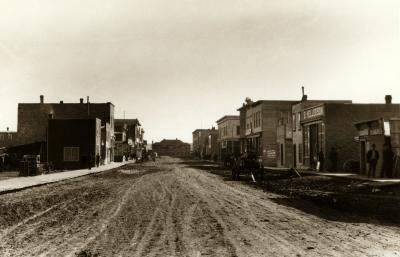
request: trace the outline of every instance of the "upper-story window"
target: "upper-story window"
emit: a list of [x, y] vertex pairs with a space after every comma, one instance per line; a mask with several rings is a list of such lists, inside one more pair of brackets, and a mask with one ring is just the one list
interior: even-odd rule
[[240, 135], [240, 126], [236, 126], [236, 134], [239, 135]]
[[292, 122], [293, 126], [292, 124], [293, 131], [296, 131], [296, 125], [297, 127], [296, 119], [296, 115], [294, 112], [292, 115]]
[[301, 126], [300, 122], [301, 114], [299, 111], [297, 114], [297, 123], [296, 124], [297, 130], [301, 131]]

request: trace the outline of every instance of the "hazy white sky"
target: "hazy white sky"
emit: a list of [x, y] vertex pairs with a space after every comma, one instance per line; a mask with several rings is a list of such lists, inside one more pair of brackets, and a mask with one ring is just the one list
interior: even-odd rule
[[302, 85], [311, 99], [351, 99], [357, 102], [383, 102], [385, 94], [392, 94], [394, 102], [400, 102], [400, 1], [378, 0], [217, 0], [64, 0], [0, 1], [0, 130], [17, 128], [17, 102], [39, 102], [39, 94], [44, 94], [46, 102], [78, 102], [80, 98], [89, 95], [92, 102], [113, 102], [116, 106], [116, 117], [122, 117], [124, 109], [128, 118], [139, 118], [146, 131], [146, 139], [157, 141], [164, 138], [180, 138], [191, 143], [191, 132], [196, 128], [212, 126], [217, 119], [226, 114], [235, 114], [247, 95], [253, 99], [300, 99]]

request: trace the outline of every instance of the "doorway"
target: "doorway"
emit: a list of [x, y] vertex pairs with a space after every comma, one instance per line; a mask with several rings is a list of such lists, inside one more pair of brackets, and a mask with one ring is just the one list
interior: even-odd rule
[[296, 168], [297, 164], [297, 157], [296, 148], [296, 144], [293, 144], [293, 167]]

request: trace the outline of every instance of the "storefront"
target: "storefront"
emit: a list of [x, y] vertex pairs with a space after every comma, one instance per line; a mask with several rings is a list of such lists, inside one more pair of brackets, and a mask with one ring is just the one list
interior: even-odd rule
[[359, 142], [360, 150], [360, 168], [361, 174], [368, 175], [369, 165], [367, 158], [367, 154], [374, 144], [379, 154], [380, 158], [378, 160], [376, 167], [375, 177], [380, 177], [387, 176], [387, 174], [383, 174], [384, 158], [383, 159], [384, 153], [383, 154], [384, 145], [386, 145], [393, 151], [393, 159], [391, 165], [392, 169], [389, 173], [395, 177], [400, 176], [399, 171], [400, 165], [398, 157], [400, 153], [400, 119], [385, 119], [381, 118], [377, 119], [355, 122], [355, 126], [358, 131], [358, 136], [354, 139]]
[[303, 161], [302, 159], [304, 165], [310, 168], [315, 168], [317, 164], [318, 159], [318, 155], [321, 150], [325, 157], [325, 134], [324, 111], [324, 105], [319, 105], [302, 111], [300, 117], [300, 122], [303, 128]]

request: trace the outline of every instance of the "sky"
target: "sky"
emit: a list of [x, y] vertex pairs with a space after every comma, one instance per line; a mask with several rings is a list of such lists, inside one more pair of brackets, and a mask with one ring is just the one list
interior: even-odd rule
[[302, 85], [310, 99], [350, 99], [356, 102], [383, 103], [385, 94], [392, 94], [394, 102], [400, 102], [400, 1], [396, 0], [170, 0], [31, 0], [0, 0], [0, 131], [17, 128], [17, 103], [22, 102], [39, 102], [39, 95], [45, 95], [45, 102], [79, 102], [79, 98], [90, 97], [91, 102], [114, 102], [116, 118], [138, 118], [145, 129], [145, 137], [149, 142], [177, 138], [190, 143], [192, 139], [192, 131], [198, 128], [210, 128], [221, 116], [236, 114], [246, 97], [256, 100], [300, 100]]

